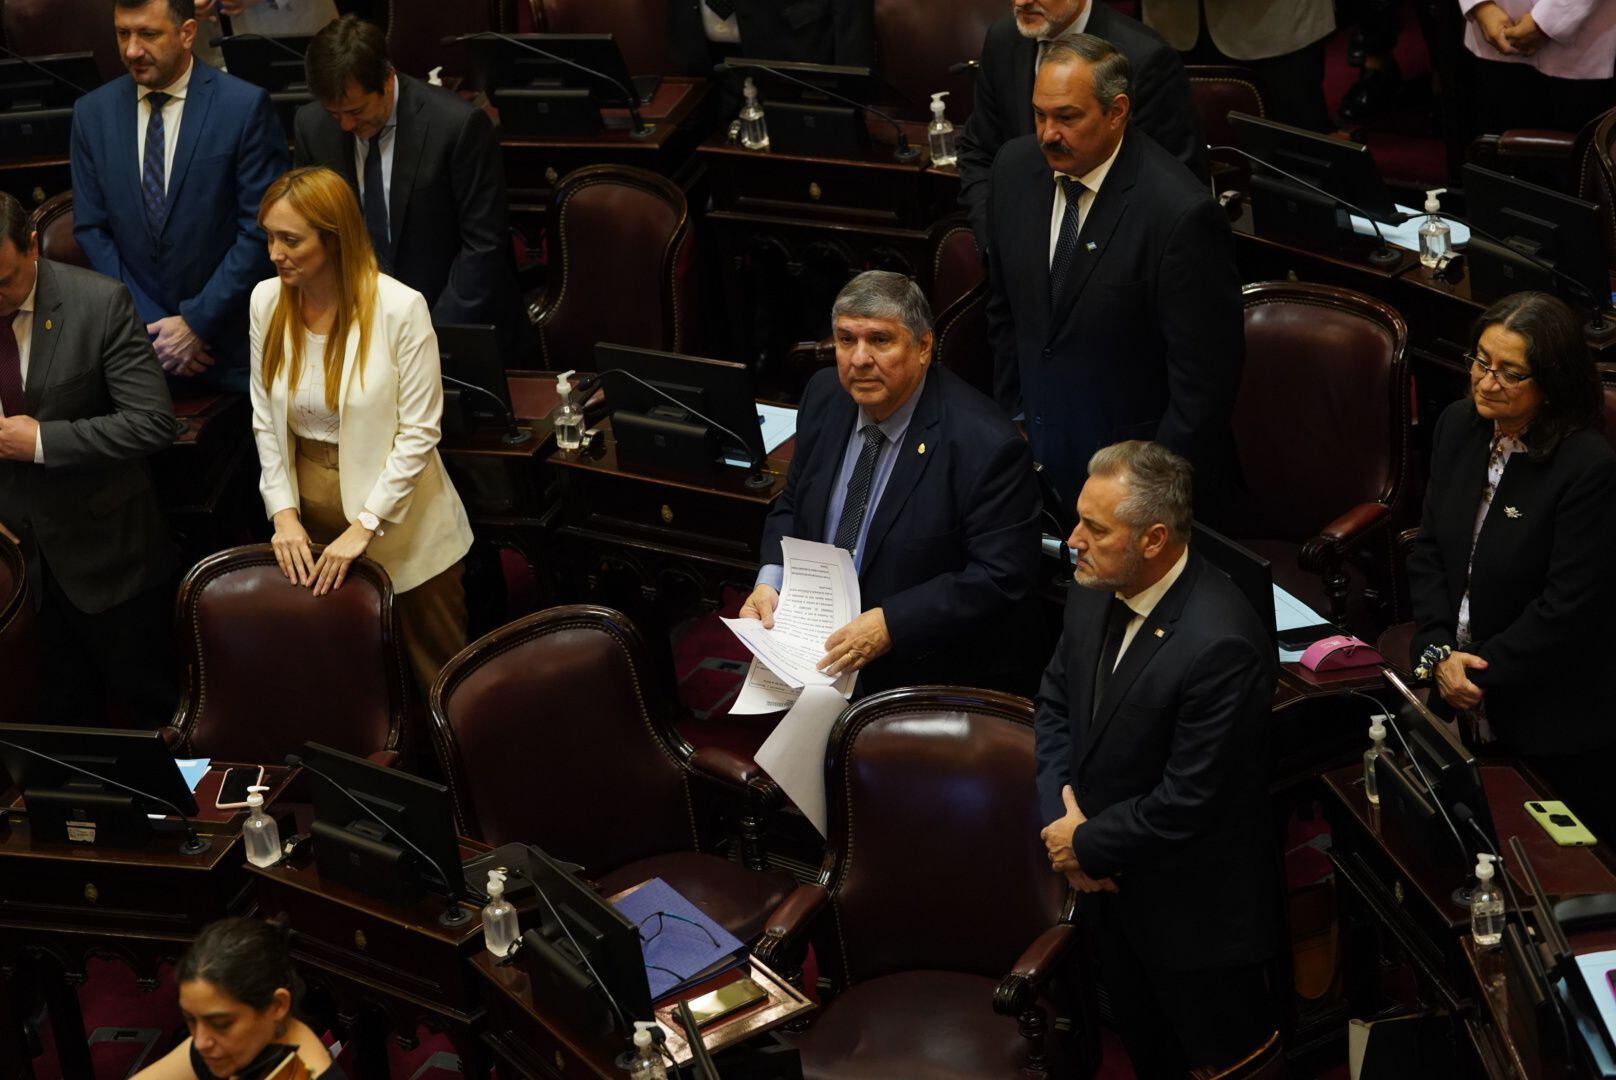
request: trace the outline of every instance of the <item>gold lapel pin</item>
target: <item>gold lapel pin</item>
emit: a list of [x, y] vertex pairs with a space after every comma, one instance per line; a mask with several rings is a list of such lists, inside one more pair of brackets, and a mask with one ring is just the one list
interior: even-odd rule
[[922, 455], [926, 453], [926, 446], [924, 443], [920, 443], [917, 449], [917, 453]]
[[53, 329], [53, 323], [51, 319], [47, 319], [45, 323], [45, 329], [48, 331]]
[[1154, 633], [1157, 638], [1163, 638], [1165, 635], [1164, 629], [1160, 628], [1156, 628]]

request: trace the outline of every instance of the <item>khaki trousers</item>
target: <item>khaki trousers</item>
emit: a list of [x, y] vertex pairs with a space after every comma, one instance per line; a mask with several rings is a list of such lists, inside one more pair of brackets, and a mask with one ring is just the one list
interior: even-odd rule
[[[401, 642], [425, 703], [440, 670], [467, 644], [467, 610], [462, 580], [464, 565], [459, 561], [411, 590], [395, 594]], [[297, 476], [302, 524], [315, 544], [332, 543], [350, 524], [342, 510], [337, 449], [335, 444], [297, 439]]]

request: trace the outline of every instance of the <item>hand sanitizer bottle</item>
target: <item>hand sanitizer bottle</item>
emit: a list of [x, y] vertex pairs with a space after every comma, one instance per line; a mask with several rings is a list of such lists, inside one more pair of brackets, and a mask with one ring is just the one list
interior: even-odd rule
[[1385, 714], [1376, 714], [1372, 719], [1369, 731], [1371, 745], [1363, 756], [1366, 798], [1372, 806], [1378, 806], [1380, 802], [1375, 764], [1376, 760], [1383, 756], [1390, 759], [1393, 752], [1386, 744]]
[[948, 166], [956, 164], [957, 156], [954, 125], [946, 118], [944, 98], [950, 92], [945, 91], [932, 94], [931, 109], [934, 118], [928, 127], [928, 134], [931, 163], [938, 166]]
[[1503, 894], [1494, 882], [1496, 856], [1479, 852], [1475, 869], [1477, 883], [1471, 899], [1472, 936], [1476, 946], [1488, 948], [1500, 945], [1505, 921], [1505, 906]]
[[497, 957], [504, 958], [521, 935], [516, 910], [503, 896], [505, 874], [497, 869], [489, 873], [487, 887], [489, 902], [482, 911], [482, 922], [487, 950]]
[[759, 101], [756, 88], [752, 79], [748, 76], [743, 83], [743, 106], [739, 114], [740, 124], [740, 140], [742, 145], [749, 150], [766, 151], [770, 149], [770, 141], [764, 112]]
[[652, 1031], [657, 1025], [651, 1022], [636, 1021], [633, 1039], [634, 1052], [629, 1065], [630, 1080], [667, 1080], [667, 1073], [661, 1057], [654, 1043]]
[[1419, 229], [1420, 263], [1429, 270], [1437, 268], [1450, 251], [1450, 227], [1440, 216], [1439, 196], [1447, 192], [1445, 188], [1428, 190], [1424, 208], [1429, 216]]
[[583, 415], [581, 405], [573, 403], [571, 377], [576, 374], [575, 370], [570, 370], [557, 377], [556, 386], [559, 403], [552, 417], [553, 428], [558, 449], [572, 451], [580, 448], [583, 441]]
[[263, 812], [264, 794], [269, 788], [262, 786], [253, 786], [249, 789], [248, 804], [251, 815], [242, 827], [247, 860], [254, 865], [262, 867], [272, 866], [282, 858], [281, 843], [276, 822]]

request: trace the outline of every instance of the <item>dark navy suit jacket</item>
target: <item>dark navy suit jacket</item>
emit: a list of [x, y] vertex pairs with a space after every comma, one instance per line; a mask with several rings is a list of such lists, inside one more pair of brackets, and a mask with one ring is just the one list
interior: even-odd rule
[[265, 236], [256, 223], [262, 192], [290, 166], [287, 142], [266, 91], [194, 60], [168, 185], [165, 221], [156, 237], [149, 231], [141, 190], [136, 83], [126, 74], [81, 97], [74, 108], [71, 155], [75, 236], [94, 269], [121, 282], [129, 289], [142, 324], [177, 314], [207, 343], [216, 365], [209, 379], [244, 388], [248, 364], [248, 300], [253, 286], [274, 274], [267, 258]]
[[[890, 477], [870, 523], [859, 571], [863, 609], [882, 607], [893, 650], [864, 668], [858, 683], [861, 694], [909, 684], [940, 683], [1026, 691], [1039, 661], [1035, 586], [1039, 559], [1039, 500], [1027, 444], [987, 398], [945, 368], [931, 366]], [[762, 563], [780, 563], [782, 536], [822, 541], [827, 508], [859, 409], [828, 368], [811, 378], [799, 406], [796, 447], [783, 491], [766, 522], [761, 548]]]

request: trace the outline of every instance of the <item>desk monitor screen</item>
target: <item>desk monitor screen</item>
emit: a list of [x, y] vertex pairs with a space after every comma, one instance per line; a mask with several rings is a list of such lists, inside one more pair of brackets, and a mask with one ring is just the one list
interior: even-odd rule
[[1465, 190], [1474, 230], [1466, 247], [1473, 295], [1486, 302], [1517, 291], [1532, 289], [1555, 293], [1580, 306], [1595, 310], [1609, 306], [1611, 289], [1609, 263], [1603, 244], [1598, 205], [1468, 163], [1463, 169]]
[[1277, 642], [1277, 634], [1271, 564], [1264, 558], [1199, 522], [1193, 524], [1192, 548], [1231, 580], [1252, 606], [1272, 641]]
[[640, 105], [648, 104], [660, 83], [660, 75], [632, 76], [612, 33], [541, 34], [527, 33], [504, 36], [557, 55], [600, 74], [600, 78], [523, 48], [518, 44], [495, 37], [466, 36], [458, 39], [469, 49], [474, 80], [487, 92], [503, 89], [547, 89], [567, 86], [585, 88], [602, 104], [626, 105], [624, 87], [632, 87]]
[[69, 154], [73, 110], [70, 106], [34, 109], [0, 110], [0, 163], [15, 163], [41, 159], [64, 158]]
[[[630, 435], [629, 452], [633, 455], [642, 448], [633, 444], [634, 433], [646, 434], [645, 461], [636, 463], [653, 468], [660, 462], [685, 471], [710, 471], [721, 466], [723, 457], [753, 461], [763, 461], [764, 446], [751, 373], [744, 364], [600, 342], [595, 348], [596, 366], [602, 379], [621, 462], [625, 451], [625, 434]], [[694, 414], [699, 413], [732, 431], [745, 442], [738, 444], [730, 436], [716, 430]], [[663, 392], [659, 394], [622, 373], [627, 373]]]
[[490, 398], [476, 393], [463, 394], [461, 398], [467, 417], [504, 425], [512, 409], [508, 379], [503, 361], [497, 328], [490, 324], [435, 324], [442, 374], [480, 388], [504, 406], [504, 412], [498, 411]]
[[236, 34], [213, 39], [222, 53], [228, 73], [273, 93], [306, 89], [306, 70], [303, 58], [311, 39], [309, 35], [278, 35]]
[[[0, 765], [27, 802], [32, 834], [48, 840], [90, 842], [106, 846], [138, 846], [151, 836], [151, 824], [146, 814], [172, 814], [169, 803], [187, 815], [196, 815], [199, 807], [172, 754], [159, 732], [84, 727], [0, 724]], [[139, 795], [88, 776], [81, 769], [143, 793]]]
[[[1398, 209], [1367, 146], [1233, 111], [1228, 114], [1238, 147], [1356, 206], [1382, 224], [1399, 224], [1408, 217]], [[1313, 208], [1314, 212], [1305, 222], [1298, 211], [1289, 211], [1299, 219], [1290, 223], [1292, 228], [1345, 227], [1344, 213], [1331, 202], [1258, 164], [1253, 164], [1252, 187], [1254, 217], [1286, 216], [1279, 203]]]
[[0, 113], [14, 111], [69, 107], [82, 95], [100, 86], [103, 80], [91, 52], [73, 52], [29, 57], [27, 64], [21, 60], [9, 58], [0, 59]]
[[[1399, 755], [1411, 754], [1434, 790], [1428, 792], [1455, 820], [1462, 846], [1470, 853], [1468, 870], [1474, 866], [1474, 852], [1485, 849], [1472, 829], [1459, 820], [1458, 808], [1466, 809], [1495, 844], [1497, 839], [1476, 756], [1441, 718], [1437, 717], [1390, 667], [1381, 669], [1384, 678], [1403, 700], [1395, 722], [1403, 739], [1392, 738], [1387, 744]], [[1406, 768], [1411, 764], [1403, 760], [1399, 765]]]
[[[869, 67], [829, 65], [736, 56], [725, 59], [724, 66], [736, 72], [738, 77], [752, 76], [761, 96], [768, 101], [792, 101], [820, 104], [830, 103], [828, 96], [815, 92], [817, 88], [869, 105], [901, 103], [902, 99], [890, 86], [873, 74]], [[772, 69], [812, 85], [804, 86], [773, 74], [768, 69]]]
[[[311, 830], [320, 876], [400, 905], [414, 903], [424, 890], [457, 900], [467, 896], [449, 792], [445, 786], [309, 741], [301, 754], [308, 764], [332, 777], [338, 788], [311, 773], [315, 821]], [[388, 829], [403, 835], [429, 856], [436, 866], [427, 866]], [[354, 803], [356, 799], [386, 822], [387, 829]]]

